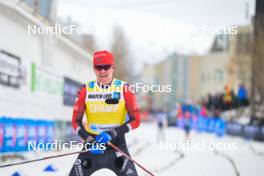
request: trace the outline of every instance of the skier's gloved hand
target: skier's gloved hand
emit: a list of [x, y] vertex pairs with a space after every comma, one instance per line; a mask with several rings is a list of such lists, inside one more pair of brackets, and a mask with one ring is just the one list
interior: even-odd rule
[[103, 132], [98, 135], [95, 137], [95, 141], [99, 142], [100, 143], [107, 143], [117, 136], [117, 134], [116, 130], [112, 129], [113, 130]]
[[98, 154], [103, 154], [106, 148], [104, 146], [100, 145], [101, 144], [95, 141], [91, 141], [93, 142], [86, 142], [85, 145], [85, 149], [92, 153], [93, 154], [100, 155]]
[[93, 154], [97, 155], [104, 154], [104, 150], [103, 150], [98, 147], [90, 147], [90, 150], [89, 151]]
[[99, 149], [92, 149], [89, 151], [93, 154], [97, 155], [104, 154], [104, 151]]
[[100, 154], [104, 154], [104, 152], [106, 149], [105, 145], [103, 145], [98, 142], [97, 142], [93, 139], [91, 140], [90, 140], [84, 143], [84, 149], [82, 150], [85, 150], [93, 154], [99, 155]]

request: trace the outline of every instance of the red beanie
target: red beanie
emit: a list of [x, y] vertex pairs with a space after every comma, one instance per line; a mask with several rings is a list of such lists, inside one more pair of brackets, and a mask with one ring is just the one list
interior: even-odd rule
[[114, 63], [114, 58], [112, 54], [113, 53], [111, 53], [107, 51], [103, 50], [104, 51], [98, 51], [94, 53], [93, 58], [93, 65], [113, 65]]

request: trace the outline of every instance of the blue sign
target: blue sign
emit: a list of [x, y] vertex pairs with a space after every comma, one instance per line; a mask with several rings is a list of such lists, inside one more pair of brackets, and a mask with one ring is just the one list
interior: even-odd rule
[[[50, 121], [39, 120], [19, 119], [15, 119], [6, 117], [2, 117], [1, 119], [0, 117], [0, 152], [15, 152], [26, 151], [29, 149], [31, 150], [35, 144], [42, 143], [45, 145], [48, 143], [51, 143], [54, 139], [55, 134], [54, 133], [54, 122]], [[32, 147], [27, 147], [30, 146]]]
[[226, 130], [226, 126], [225, 122], [221, 119], [217, 119], [219, 120], [216, 120], [215, 125], [215, 131], [216, 135], [220, 137], [224, 136]]
[[4, 127], [3, 118], [0, 118], [0, 152], [3, 152], [4, 143], [3, 145], [4, 137]]
[[16, 130], [15, 121], [12, 119], [4, 117], [3, 119], [4, 125], [4, 143], [3, 141], [4, 146], [3, 150], [4, 152], [15, 151], [16, 147]]
[[26, 124], [26, 120], [20, 119], [16, 119], [18, 120], [14, 120], [16, 127], [16, 151], [25, 151], [27, 148], [27, 143], [28, 137], [27, 132], [28, 130]]

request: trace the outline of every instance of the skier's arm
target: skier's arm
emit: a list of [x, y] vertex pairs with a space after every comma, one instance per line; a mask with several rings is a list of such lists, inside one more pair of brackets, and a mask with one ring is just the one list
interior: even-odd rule
[[72, 125], [76, 133], [85, 141], [89, 141], [89, 138], [91, 138], [91, 135], [86, 131], [84, 125], [83, 127], [82, 121], [86, 106], [85, 108], [86, 87], [84, 84], [79, 90], [77, 94], [76, 100], [75, 100], [73, 112], [72, 119]]
[[126, 123], [117, 128], [116, 129], [118, 135], [122, 135], [130, 131], [139, 127], [140, 123], [140, 111], [139, 107], [137, 103], [135, 94], [130, 86], [126, 84], [124, 87], [123, 92], [125, 103], [129, 119]]

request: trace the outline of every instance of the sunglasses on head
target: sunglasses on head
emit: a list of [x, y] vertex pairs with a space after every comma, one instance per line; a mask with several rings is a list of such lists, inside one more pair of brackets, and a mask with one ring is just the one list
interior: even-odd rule
[[109, 70], [110, 69], [112, 65], [97, 65], [93, 67], [96, 67], [94, 68], [100, 71], [103, 70]]

